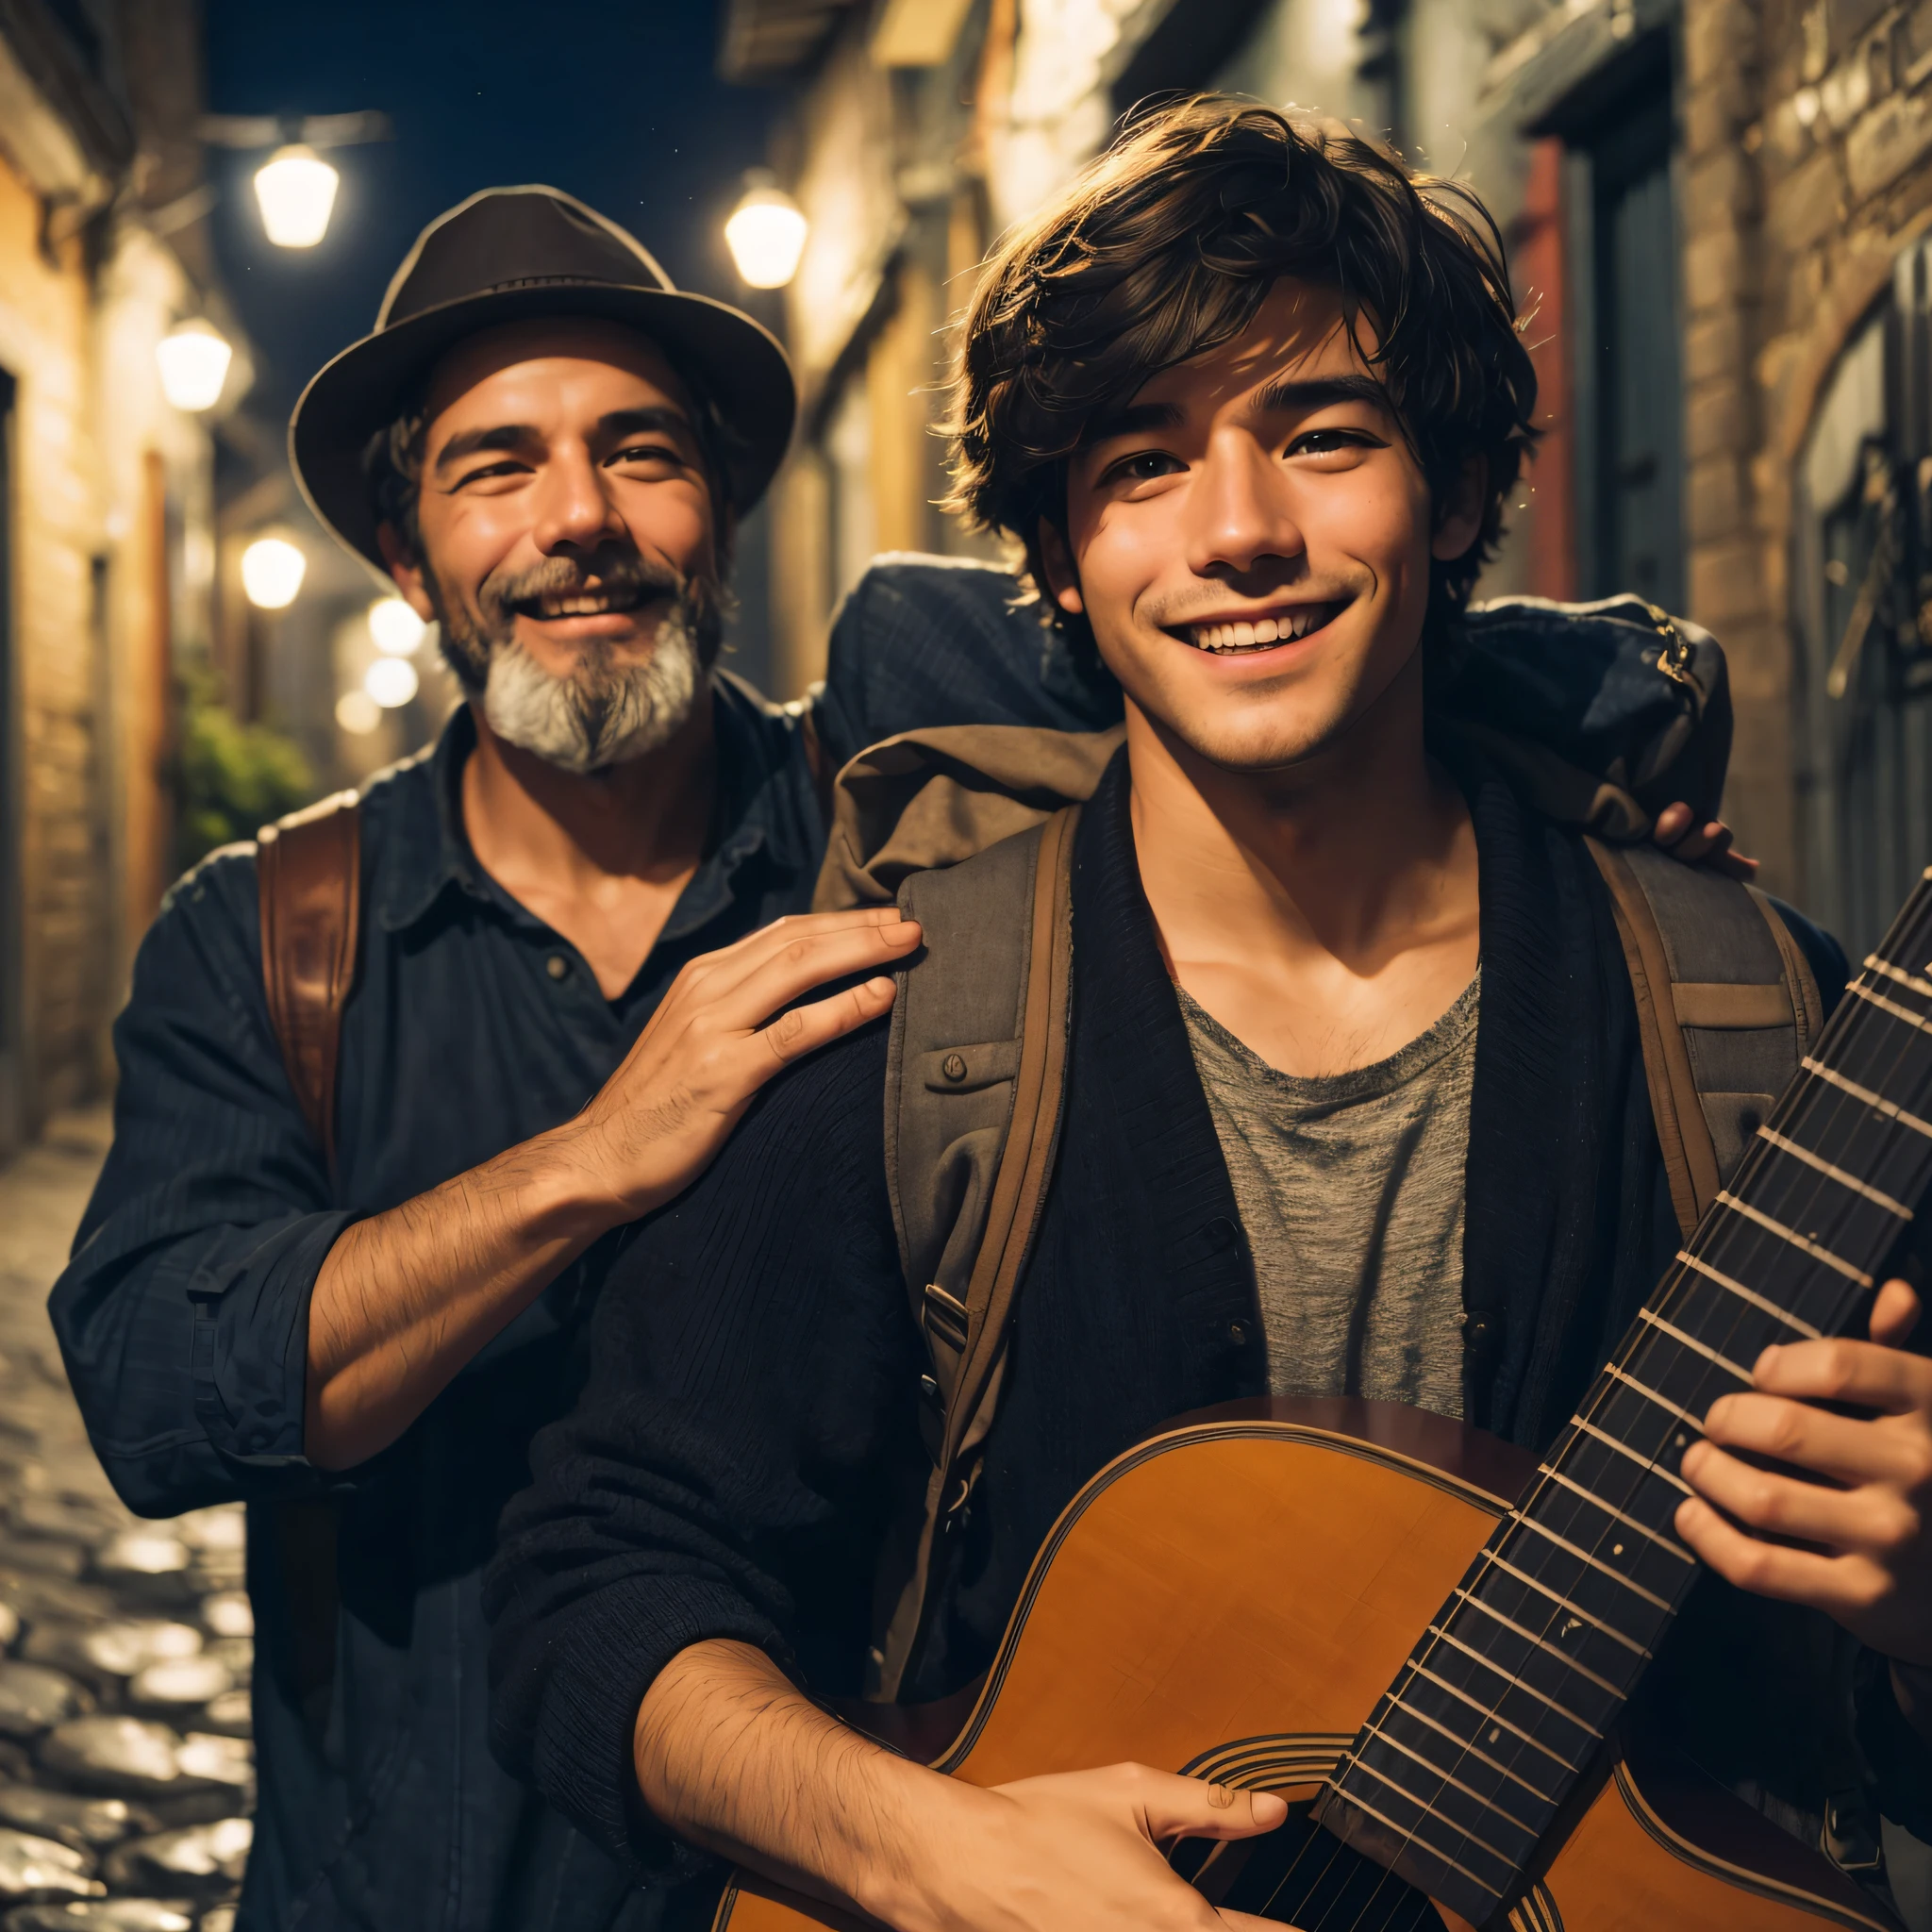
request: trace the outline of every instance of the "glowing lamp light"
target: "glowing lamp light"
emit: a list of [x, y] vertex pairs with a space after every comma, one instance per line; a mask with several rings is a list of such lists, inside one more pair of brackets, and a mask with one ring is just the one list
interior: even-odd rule
[[308, 248], [321, 242], [326, 231], [340, 178], [338, 172], [305, 144], [280, 147], [254, 175], [254, 184], [268, 239], [276, 245], [287, 248]]
[[362, 691], [379, 707], [386, 709], [400, 708], [408, 704], [416, 696], [419, 687], [418, 673], [406, 657], [383, 656], [372, 662], [364, 675]]
[[306, 556], [296, 544], [281, 537], [263, 537], [250, 543], [242, 553], [241, 566], [243, 588], [249, 602], [259, 609], [277, 610], [290, 607], [299, 592], [307, 569]]
[[379, 600], [371, 606], [367, 614], [367, 621], [372, 639], [380, 652], [396, 657], [408, 657], [414, 654], [422, 643], [426, 627], [424, 622], [403, 598], [391, 595]]
[[352, 736], [365, 736], [375, 731], [381, 723], [382, 709], [364, 690], [355, 689], [343, 693], [335, 705], [335, 718], [340, 729]]
[[751, 287], [764, 289], [781, 288], [790, 282], [797, 270], [808, 232], [808, 219], [793, 199], [771, 181], [753, 181], [724, 225], [724, 235], [740, 276]]
[[186, 412], [201, 412], [212, 408], [220, 397], [233, 355], [232, 346], [213, 325], [200, 318], [182, 323], [156, 344], [156, 357], [164, 395], [171, 406]]

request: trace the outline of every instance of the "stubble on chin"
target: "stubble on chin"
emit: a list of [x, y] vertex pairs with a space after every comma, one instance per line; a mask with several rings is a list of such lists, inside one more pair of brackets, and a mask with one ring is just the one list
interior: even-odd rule
[[586, 641], [577, 647], [575, 664], [560, 674], [541, 664], [517, 635], [515, 610], [497, 598], [492, 617], [478, 618], [431, 584], [444, 658], [498, 737], [575, 775], [587, 775], [658, 749], [675, 735], [709, 689], [709, 675], [722, 644], [724, 595], [708, 579], [677, 578], [646, 648], [636, 654], [603, 640]]
[[[1256, 776], [1296, 770], [1341, 754], [1366, 734], [1395, 686], [1421, 673], [1419, 645], [1391, 671], [1378, 677], [1373, 661], [1352, 654], [1347, 661], [1307, 664], [1258, 682], [1238, 684], [1178, 658], [1163, 665], [1142, 661], [1120, 664], [1117, 674], [1131, 702], [1183, 765], [1194, 760], [1232, 776]], [[1162, 636], [1157, 642], [1175, 654], [1192, 649]]]

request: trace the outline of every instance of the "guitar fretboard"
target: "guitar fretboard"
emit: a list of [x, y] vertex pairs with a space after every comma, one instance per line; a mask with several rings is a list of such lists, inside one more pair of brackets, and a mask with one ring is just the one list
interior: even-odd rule
[[1713, 1400], [1747, 1387], [1764, 1347], [1842, 1332], [1861, 1307], [1932, 1175], [1932, 883], [1922, 881], [1878, 950], [1869, 958], [1731, 1180], [1670, 1269], [1514, 1509], [1505, 1518], [1435, 1619], [1338, 1768], [1318, 1812], [1327, 1829], [1478, 1924], [1519, 1890], [1537, 1844], [1635, 1689], [1700, 1569], [1672, 1526], [1687, 1490], [1677, 1467]]

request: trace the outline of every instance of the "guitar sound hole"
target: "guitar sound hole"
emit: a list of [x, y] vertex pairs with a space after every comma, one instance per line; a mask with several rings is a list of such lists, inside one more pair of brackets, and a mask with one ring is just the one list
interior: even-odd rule
[[1198, 1840], [1182, 1840], [1171, 1857], [1174, 1868], [1216, 1906], [1294, 1925], [1304, 1932], [1443, 1932], [1444, 1922], [1425, 1895], [1312, 1824], [1306, 1805], [1293, 1807], [1287, 1822], [1277, 1830], [1257, 1839], [1222, 1843]]

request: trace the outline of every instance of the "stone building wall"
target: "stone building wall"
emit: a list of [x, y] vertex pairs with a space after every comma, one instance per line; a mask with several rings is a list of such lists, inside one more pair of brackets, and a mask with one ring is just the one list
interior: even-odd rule
[[[1589, 596], [1645, 585], [1607, 534], [1612, 476], [1624, 475], [1601, 362], [1614, 329], [1596, 277], [1601, 167], [1614, 168], [1619, 127], [1668, 104], [1657, 159], [1669, 183], [1650, 278], [1628, 280], [1640, 323], [1670, 305], [1678, 366], [1652, 383], [1675, 431], [1657, 446], [1674, 498], [1657, 516], [1667, 565], [1649, 591], [1715, 631], [1729, 652], [1737, 731], [1724, 809], [1774, 891], [1869, 939], [1874, 898], [1895, 904], [1889, 886], [1845, 887], [1864, 840], [1897, 850], [1867, 870], [1890, 877], [1932, 827], [1932, 695], [1910, 695], [1886, 724], [1903, 780], [1862, 783], [1829, 762], [1856, 735], [1818, 688], [1818, 620], [1793, 575], [1794, 544], [1812, 526], [1794, 494], [1796, 475], [1846, 344], [1884, 299], [1902, 250], [1932, 232], [1932, 0], [1254, 0], [1241, 41], [1207, 72], [1151, 76], [1163, 84], [1205, 82], [1318, 108], [1374, 132], [1392, 129], [1405, 152], [1477, 188], [1509, 242], [1543, 389], [1544, 444], [1512, 509], [1512, 532], [1481, 591]], [[870, 8], [858, 5], [793, 78], [800, 144], [786, 176], [821, 190], [812, 161], [838, 151], [847, 165], [812, 241], [863, 256], [864, 320], [814, 330], [841, 307], [791, 292], [794, 341], [811, 341], [808, 439], [780, 496], [787, 566], [774, 576], [795, 634], [787, 690], [801, 688], [860, 542], [952, 541], [917, 495], [878, 462], [893, 404], [924, 431], [931, 373], [887, 358], [894, 315], [925, 341], [971, 288], [971, 247], [926, 247], [939, 225], [926, 211], [951, 195], [951, 231], [988, 239], [1104, 134], [1135, 39], [1186, 10], [1131, 0], [988, 0], [970, 8], [949, 72], [889, 75], [867, 64]], [[894, 126], [841, 148], [812, 130], [859, 126], [859, 97]], [[839, 511], [865, 485], [856, 429], [872, 439], [873, 500]], [[1088, 36], [1085, 63], [1065, 58], [1065, 36]], [[869, 408], [835, 407], [869, 387]], [[921, 275], [942, 293], [917, 300]]]
[[52, 1106], [76, 1097], [90, 1083], [108, 906], [96, 851], [98, 759], [92, 558], [100, 538], [89, 377], [92, 325], [89, 280], [78, 237], [42, 252], [39, 198], [12, 169], [0, 164], [0, 364], [14, 380], [12, 563], [11, 810], [15, 835], [10, 895], [25, 941], [16, 953], [17, 1054], [13, 1110], [29, 1108], [38, 1092]]
[[1763, 855], [1774, 889], [1804, 892], [1799, 811], [1794, 733], [1798, 706], [1791, 575], [1795, 474], [1821, 394], [1848, 340], [1890, 286], [1896, 256], [1932, 223], [1932, 4], [1887, 7], [1877, 0], [1686, 0], [1682, 38], [1687, 508], [1691, 614], [1720, 634], [1730, 651], [1739, 727], [1726, 808], [1751, 849]]
[[[0, 616], [0, 1154], [30, 1135], [50, 1113], [103, 1091], [111, 1073], [107, 1030], [124, 994], [131, 955], [175, 868], [165, 769], [175, 649], [207, 635], [215, 560], [208, 423], [170, 408], [160, 391], [155, 345], [179, 319], [206, 312], [212, 292], [184, 267], [182, 241], [165, 241], [134, 177], [151, 175], [162, 193], [175, 185], [165, 167], [144, 167], [130, 126], [119, 157], [65, 93], [0, 40], [0, 392], [10, 395], [5, 499], [6, 607]], [[193, 27], [191, 14], [175, 8], [171, 30]]]

